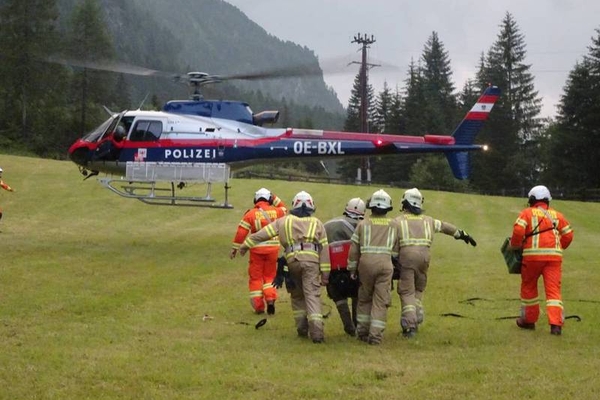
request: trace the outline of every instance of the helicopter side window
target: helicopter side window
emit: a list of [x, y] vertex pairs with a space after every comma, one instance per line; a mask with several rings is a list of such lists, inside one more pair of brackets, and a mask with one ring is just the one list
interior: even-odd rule
[[162, 132], [162, 121], [138, 121], [135, 125], [131, 133], [130, 138], [131, 141], [154, 141], [158, 140]]

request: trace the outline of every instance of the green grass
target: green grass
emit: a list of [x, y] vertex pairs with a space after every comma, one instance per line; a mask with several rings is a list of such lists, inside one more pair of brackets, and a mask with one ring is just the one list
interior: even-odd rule
[[[0, 203], [5, 213], [0, 225], [0, 399], [395, 399], [537, 399], [560, 398], [594, 399], [599, 398], [600, 338], [600, 275], [597, 257], [599, 204], [557, 201], [552, 204], [567, 215], [575, 230], [575, 239], [564, 260], [563, 291], [567, 315], [578, 314], [583, 321], [567, 320], [562, 338], [549, 335], [544, 314], [535, 332], [518, 330], [513, 321], [495, 319], [518, 314], [519, 279], [507, 274], [499, 249], [525, 199], [424, 191], [427, 214], [453, 223], [469, 232], [478, 242], [476, 249], [443, 235], [436, 235], [425, 302], [427, 319], [414, 342], [399, 337], [399, 299], [394, 295], [382, 346], [367, 346], [345, 335], [335, 309], [326, 321], [326, 343], [318, 346], [296, 337], [288, 295], [281, 291], [276, 315], [260, 330], [253, 329], [259, 318], [252, 314], [247, 294], [246, 258], [228, 259], [230, 243], [240, 218], [258, 188], [265, 185], [288, 202], [298, 190], [308, 190], [317, 202], [317, 216], [325, 220], [340, 214], [348, 198], [359, 196], [366, 198], [378, 188], [275, 181], [233, 179], [230, 200], [235, 210], [156, 207], [116, 196], [91, 179], [83, 182], [72, 163], [2, 155], [0, 159], [5, 179], [17, 192], [0, 191]], [[397, 207], [403, 189], [387, 188]], [[469, 318], [442, 317], [444, 313], [457, 313]], [[325, 311], [334, 306], [324, 293]], [[460, 301], [475, 297], [487, 299], [468, 303]], [[205, 313], [213, 318], [203, 322]], [[216, 197], [223, 189], [215, 188]]]

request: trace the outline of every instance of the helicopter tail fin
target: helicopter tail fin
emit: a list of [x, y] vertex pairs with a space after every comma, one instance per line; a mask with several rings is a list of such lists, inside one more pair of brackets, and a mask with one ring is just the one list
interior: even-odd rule
[[[479, 132], [488, 118], [490, 112], [500, 95], [500, 89], [496, 86], [489, 86], [479, 98], [475, 105], [469, 111], [464, 118], [456, 128], [452, 135], [454, 137], [456, 145], [473, 145], [476, 136]], [[455, 178], [463, 180], [469, 178], [471, 167], [470, 152], [453, 152], [445, 153]]]

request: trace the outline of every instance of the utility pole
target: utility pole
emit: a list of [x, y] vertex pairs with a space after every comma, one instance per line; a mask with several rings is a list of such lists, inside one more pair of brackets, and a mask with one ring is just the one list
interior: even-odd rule
[[[362, 54], [360, 66], [360, 73], [359, 77], [360, 85], [360, 96], [361, 100], [360, 107], [360, 112], [361, 132], [367, 133], [369, 132], [368, 119], [368, 111], [369, 107], [368, 100], [368, 68], [379, 65], [373, 64], [369, 64], [367, 61], [367, 48], [376, 41], [372, 34], [369, 39], [367, 34], [362, 35], [359, 33], [353, 37], [352, 43], [359, 43], [362, 47]], [[371, 176], [370, 161], [368, 157], [362, 160], [362, 165], [366, 172], [367, 183], [370, 184], [371, 180]], [[362, 183], [362, 171], [359, 166], [357, 173], [357, 183]]]

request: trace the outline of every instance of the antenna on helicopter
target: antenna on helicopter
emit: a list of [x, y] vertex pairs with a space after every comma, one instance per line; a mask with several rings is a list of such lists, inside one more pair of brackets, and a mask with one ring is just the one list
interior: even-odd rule
[[149, 95], [149, 92], [148, 92], [138, 107], [138, 110], [141, 110]]

